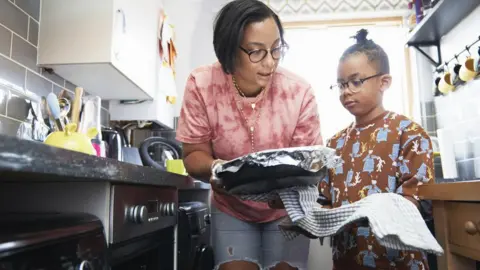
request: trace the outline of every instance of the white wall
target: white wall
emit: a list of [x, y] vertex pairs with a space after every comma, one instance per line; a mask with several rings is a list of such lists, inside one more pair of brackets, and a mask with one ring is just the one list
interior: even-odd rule
[[[474, 41], [478, 39], [480, 35], [480, 7], [478, 7], [446, 35], [442, 38], [441, 43], [441, 48], [443, 59], [444, 57], [443, 61], [451, 59], [454, 55], [462, 50], [467, 44], [470, 45]], [[472, 52], [478, 50], [480, 43], [476, 43], [478, 44], [472, 48]], [[464, 55], [463, 57], [458, 59], [464, 59]]]
[[227, 0], [163, 0], [164, 6], [167, 14], [170, 18], [175, 27], [176, 39], [176, 44], [178, 55], [176, 66], [176, 83], [178, 95], [175, 113], [177, 117], [180, 111], [186, 79], [192, 70], [199, 66], [212, 63], [216, 61], [212, 43], [213, 39], [213, 21], [216, 13]]

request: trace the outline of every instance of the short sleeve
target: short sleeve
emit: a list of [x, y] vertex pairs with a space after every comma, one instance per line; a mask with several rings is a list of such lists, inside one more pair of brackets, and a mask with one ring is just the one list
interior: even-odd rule
[[178, 123], [176, 139], [184, 143], [196, 144], [211, 141], [211, 131], [207, 114], [206, 106], [203, 98], [199, 92], [194, 78], [191, 74], [187, 81], [184, 93], [183, 102]]
[[418, 197], [418, 186], [427, 183], [433, 183], [434, 179], [433, 150], [430, 138], [426, 132], [421, 128], [417, 124], [413, 123], [414, 127], [406, 130], [402, 135], [401, 140], [402, 143], [399, 156], [396, 162], [397, 170], [397, 177], [398, 181], [397, 186], [396, 193], [413, 198], [419, 202], [420, 210], [425, 219], [431, 217], [431, 203], [427, 201], [421, 201]]
[[311, 86], [307, 91], [301, 105], [300, 115], [296, 124], [296, 127], [292, 138], [291, 147], [305, 146], [318, 145], [322, 145], [323, 141], [321, 136], [319, 115], [318, 108]]
[[416, 198], [418, 186], [424, 184], [433, 182], [434, 175], [433, 156], [432, 144], [428, 135], [423, 130], [419, 130], [415, 133], [410, 131], [403, 132], [401, 140], [402, 143], [399, 156], [396, 162], [398, 180], [397, 189], [397, 193], [407, 196], [411, 196]]

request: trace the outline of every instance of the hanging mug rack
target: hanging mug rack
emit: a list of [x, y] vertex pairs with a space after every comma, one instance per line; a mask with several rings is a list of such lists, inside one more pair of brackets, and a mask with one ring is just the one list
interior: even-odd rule
[[[458, 86], [463, 84], [478, 77], [480, 70], [480, 46], [477, 52], [471, 52], [472, 47], [480, 42], [480, 35], [479, 38], [469, 45], [465, 46], [463, 50], [456, 54], [442, 65], [437, 67], [434, 72], [439, 76], [435, 78], [435, 87], [434, 96], [444, 95], [456, 90]], [[460, 61], [459, 57], [466, 52], [469, 54], [465, 60]], [[453, 61], [455, 65], [451, 70], [449, 66]]]
[[[444, 72], [448, 70], [448, 66], [451, 62], [455, 60], [455, 61], [459, 62], [458, 57], [465, 53], [466, 51], [470, 56], [471, 52], [470, 51], [472, 47], [476, 45], [479, 41], [480, 43], [480, 36], [478, 36], [478, 37], [474, 42], [469, 45], [465, 46], [465, 48], [461, 51], [453, 56], [452, 58], [447, 61], [443, 62], [445, 63], [439, 66], [435, 69], [434, 73], [439, 73]], [[480, 48], [479, 46], [479, 52], [478, 52], [480, 55]]]

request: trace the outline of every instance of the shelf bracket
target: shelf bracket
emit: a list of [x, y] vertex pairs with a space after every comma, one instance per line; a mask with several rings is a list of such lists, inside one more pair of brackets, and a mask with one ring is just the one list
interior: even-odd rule
[[[425, 57], [426, 57], [433, 66], [437, 67], [441, 65], [442, 64], [442, 60], [440, 47], [440, 43], [439, 42], [435, 42], [433, 43], [419, 43], [409, 44], [409, 46], [411, 46], [415, 48], [418, 51]], [[432, 47], [432, 46], [436, 47], [437, 51], [437, 59], [439, 60], [435, 61], [425, 50], [421, 48], [423, 47]]]

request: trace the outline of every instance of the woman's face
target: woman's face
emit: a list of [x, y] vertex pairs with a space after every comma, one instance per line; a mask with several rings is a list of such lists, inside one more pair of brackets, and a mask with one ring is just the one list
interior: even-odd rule
[[[247, 86], [261, 88], [266, 87], [270, 80], [273, 73], [278, 65], [278, 60], [275, 60], [272, 56], [271, 51], [274, 50], [278, 53], [281, 43], [279, 30], [273, 18], [268, 18], [263, 21], [251, 23], [245, 27], [244, 36], [243, 40], [237, 54], [238, 64], [234, 75], [238, 78], [242, 79]], [[255, 63], [250, 60], [250, 58], [254, 59], [263, 53], [259, 51], [254, 53], [250, 57], [248, 53], [260, 49], [267, 50], [268, 52], [266, 56], [260, 61]]]

